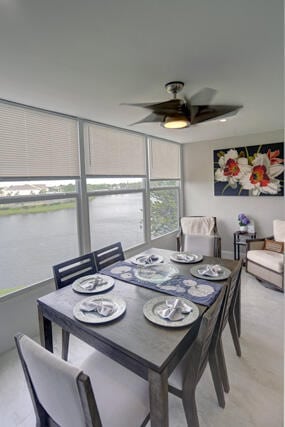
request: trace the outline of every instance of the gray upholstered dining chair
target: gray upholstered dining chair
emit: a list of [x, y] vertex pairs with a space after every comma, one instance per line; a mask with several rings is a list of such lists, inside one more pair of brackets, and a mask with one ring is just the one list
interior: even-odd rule
[[99, 271], [104, 268], [115, 263], [115, 262], [122, 261], [125, 259], [124, 252], [123, 253], [121, 242], [117, 242], [113, 244], [102, 248], [95, 251], [93, 253], [95, 259], [95, 263], [98, 270]]
[[[139, 377], [117, 363], [112, 361], [98, 351], [94, 352], [95, 357], [91, 360], [92, 366], [86, 364], [84, 369], [76, 367], [57, 357], [26, 336], [19, 333], [15, 338], [16, 344], [33, 404], [36, 417], [36, 426], [41, 427], [53, 426], [58, 427], [125, 427], [145, 426], [149, 418], [149, 405], [148, 382]], [[87, 375], [85, 370], [88, 366], [93, 378]]]
[[184, 251], [193, 252], [198, 254], [219, 257], [221, 257], [221, 238], [218, 234], [216, 217], [196, 216], [185, 216], [180, 219], [180, 228], [177, 237], [177, 251]]
[[182, 399], [184, 409], [187, 421], [188, 427], [199, 427], [199, 422], [196, 404], [195, 395], [196, 387], [206, 367], [208, 361], [210, 344], [219, 315], [225, 295], [225, 287], [223, 287], [215, 303], [207, 310], [203, 316], [196, 339], [195, 340], [181, 361], [169, 377], [169, 391]]
[[[83, 276], [96, 273], [97, 270], [94, 259], [93, 254], [89, 253], [79, 257], [68, 260], [59, 264], [53, 266], [53, 270], [54, 278], [56, 289], [60, 289], [71, 284], [77, 279]], [[66, 361], [68, 356], [69, 340], [70, 335], [68, 331], [62, 330], [62, 358]]]

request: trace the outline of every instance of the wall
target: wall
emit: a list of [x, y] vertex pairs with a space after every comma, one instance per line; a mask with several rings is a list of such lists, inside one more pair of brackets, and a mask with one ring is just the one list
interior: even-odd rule
[[32, 337], [39, 335], [38, 328], [37, 299], [46, 294], [55, 290], [53, 279], [50, 279], [43, 282], [31, 286], [11, 294], [9, 294], [0, 298], [0, 354], [8, 350], [14, 346], [14, 335], [19, 332], [24, 333]]
[[284, 219], [284, 198], [278, 197], [214, 196], [214, 183], [213, 150], [218, 149], [239, 147], [246, 145], [257, 145], [267, 143], [271, 143], [284, 141], [283, 129], [276, 131], [208, 141], [204, 141], [183, 145], [184, 195], [184, 205], [185, 215], [209, 215], [217, 217], [219, 232], [222, 238], [222, 246], [223, 256], [233, 257], [233, 232], [238, 229], [237, 215], [242, 212], [248, 215], [254, 220], [257, 233], [259, 237], [264, 236], [268, 236], [272, 234], [272, 221], [277, 218]]

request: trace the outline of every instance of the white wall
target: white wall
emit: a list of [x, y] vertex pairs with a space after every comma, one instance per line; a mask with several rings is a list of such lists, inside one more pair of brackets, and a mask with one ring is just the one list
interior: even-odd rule
[[0, 354], [8, 350], [14, 346], [14, 335], [19, 332], [24, 333], [32, 337], [33, 337], [39, 334], [38, 328], [37, 299], [44, 295], [49, 293], [55, 290], [55, 287], [53, 279], [49, 279], [39, 284], [33, 285], [12, 294], [8, 294], [0, 298]]
[[185, 215], [211, 215], [217, 217], [219, 232], [222, 238], [222, 249], [225, 256], [232, 256], [233, 250], [233, 232], [238, 229], [237, 215], [242, 212], [249, 216], [254, 220], [258, 237], [272, 235], [272, 222], [274, 218], [284, 219], [284, 199], [281, 197], [274, 197], [220, 196], [214, 196], [214, 181], [213, 150], [217, 149], [230, 148], [268, 143], [280, 142], [284, 141], [283, 129], [277, 131], [208, 141], [204, 141], [183, 145], [183, 152], [184, 184], [184, 203]]

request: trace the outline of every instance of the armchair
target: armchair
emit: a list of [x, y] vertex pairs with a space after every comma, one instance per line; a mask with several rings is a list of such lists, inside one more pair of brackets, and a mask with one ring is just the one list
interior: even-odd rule
[[261, 280], [274, 285], [284, 292], [284, 252], [285, 230], [285, 220], [273, 220], [273, 236], [268, 238], [247, 240], [246, 271]]
[[218, 235], [216, 217], [194, 216], [188, 216], [180, 218], [180, 229], [177, 238], [177, 251], [189, 251], [204, 255], [219, 257], [221, 257], [221, 237]]

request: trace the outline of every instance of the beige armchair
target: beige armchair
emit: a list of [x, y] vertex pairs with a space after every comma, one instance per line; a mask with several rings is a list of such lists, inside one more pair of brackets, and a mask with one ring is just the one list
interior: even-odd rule
[[268, 238], [248, 240], [247, 243], [246, 271], [256, 277], [260, 280], [274, 285], [284, 292], [284, 252], [285, 230], [285, 220], [273, 220], [273, 236]]
[[216, 217], [196, 216], [188, 216], [180, 218], [180, 229], [177, 238], [177, 251], [186, 251], [193, 252], [197, 254], [219, 257], [221, 257], [221, 239], [217, 231], [217, 226]]

